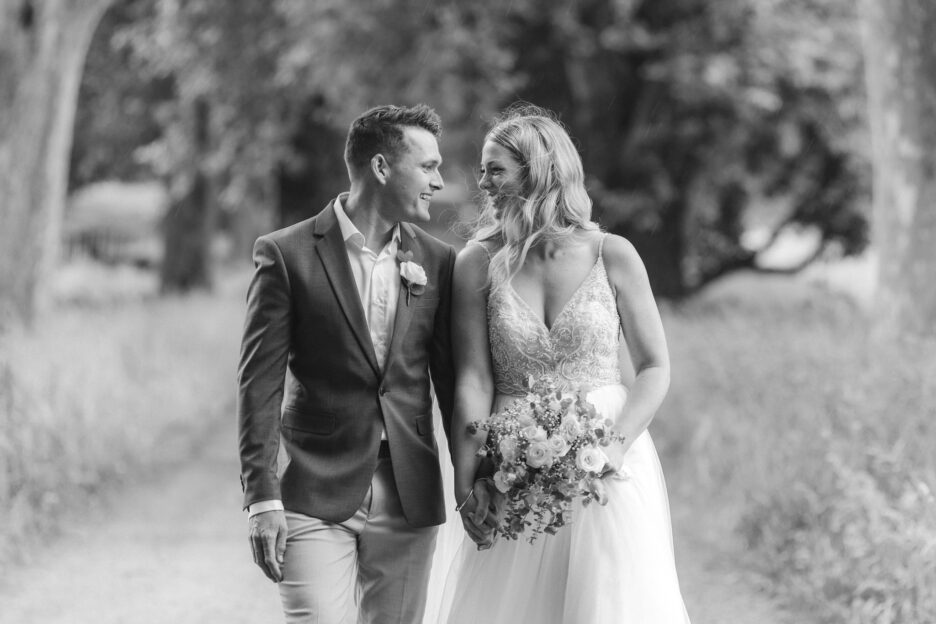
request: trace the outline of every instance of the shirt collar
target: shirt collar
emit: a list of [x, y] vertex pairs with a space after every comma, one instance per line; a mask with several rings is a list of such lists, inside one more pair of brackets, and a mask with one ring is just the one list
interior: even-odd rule
[[[349, 242], [359, 249], [363, 248], [366, 244], [365, 237], [353, 223], [344, 211], [342, 199], [348, 196], [343, 194], [338, 196], [334, 202], [334, 208], [343, 240], [347, 243]], [[398, 246], [401, 240], [400, 224], [398, 222], [394, 227], [391, 242]]]

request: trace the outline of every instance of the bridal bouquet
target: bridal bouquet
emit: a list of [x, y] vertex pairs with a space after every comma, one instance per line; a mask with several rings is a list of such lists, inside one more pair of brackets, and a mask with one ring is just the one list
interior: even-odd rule
[[612, 421], [599, 415], [582, 390], [572, 392], [559, 390], [552, 379], [545, 377], [527, 380], [528, 394], [486, 420], [469, 425], [469, 432], [487, 431], [487, 440], [477, 453], [491, 458], [496, 469], [493, 479], [495, 487], [505, 495], [504, 515], [497, 528], [497, 533], [509, 539], [517, 539], [529, 527], [531, 544], [540, 533], [554, 534], [571, 520], [572, 503], [579, 498], [584, 506], [596, 500], [600, 505], [607, 502], [601, 476], [608, 467], [608, 458], [602, 449], [611, 443], [623, 441], [624, 437], [611, 431]]

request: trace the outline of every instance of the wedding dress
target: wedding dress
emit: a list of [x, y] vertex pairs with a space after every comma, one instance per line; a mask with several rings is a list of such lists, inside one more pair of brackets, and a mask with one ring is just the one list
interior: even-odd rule
[[[480, 552], [465, 535], [450, 567], [441, 603], [431, 609], [439, 612], [437, 621], [449, 624], [519, 624], [683, 624], [689, 622], [678, 585], [674, 561], [670, 515], [663, 473], [650, 433], [644, 431], [624, 454], [616, 477], [606, 477], [608, 504], [574, 505], [573, 521], [554, 535], [540, 535], [531, 545], [523, 533], [519, 540], [498, 539], [491, 549]], [[549, 328], [508, 283], [492, 292], [487, 307], [490, 342], [496, 388], [495, 412], [526, 394], [525, 379], [549, 374], [568, 387], [592, 387], [588, 397], [600, 413], [614, 419], [627, 399], [618, 363], [621, 336], [619, 315], [601, 254], [602, 241], [594, 267]], [[452, 550], [443, 530], [440, 547]], [[435, 574], [443, 573], [441, 558], [437, 556]]]

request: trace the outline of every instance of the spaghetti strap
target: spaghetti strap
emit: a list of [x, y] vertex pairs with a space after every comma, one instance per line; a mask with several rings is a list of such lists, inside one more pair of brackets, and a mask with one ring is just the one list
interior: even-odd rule
[[606, 237], [607, 239], [608, 233], [606, 232], [602, 234], [599, 243], [598, 254], [598, 258], [603, 261], [603, 247]]
[[489, 244], [485, 241], [480, 241], [472, 239], [466, 243], [465, 247], [472, 246], [476, 246], [480, 247], [485, 251], [487, 258], [488, 262], [490, 262], [494, 254], [491, 249]]

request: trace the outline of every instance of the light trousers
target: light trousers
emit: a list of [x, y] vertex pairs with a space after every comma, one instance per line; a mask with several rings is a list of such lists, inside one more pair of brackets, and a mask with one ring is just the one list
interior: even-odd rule
[[403, 514], [389, 458], [380, 458], [371, 486], [360, 507], [350, 519], [340, 523], [329, 522], [286, 510], [288, 529], [283, 580], [278, 584], [287, 624], [414, 624], [422, 621], [425, 607], [428, 580], [438, 527], [413, 528], [408, 525]]

